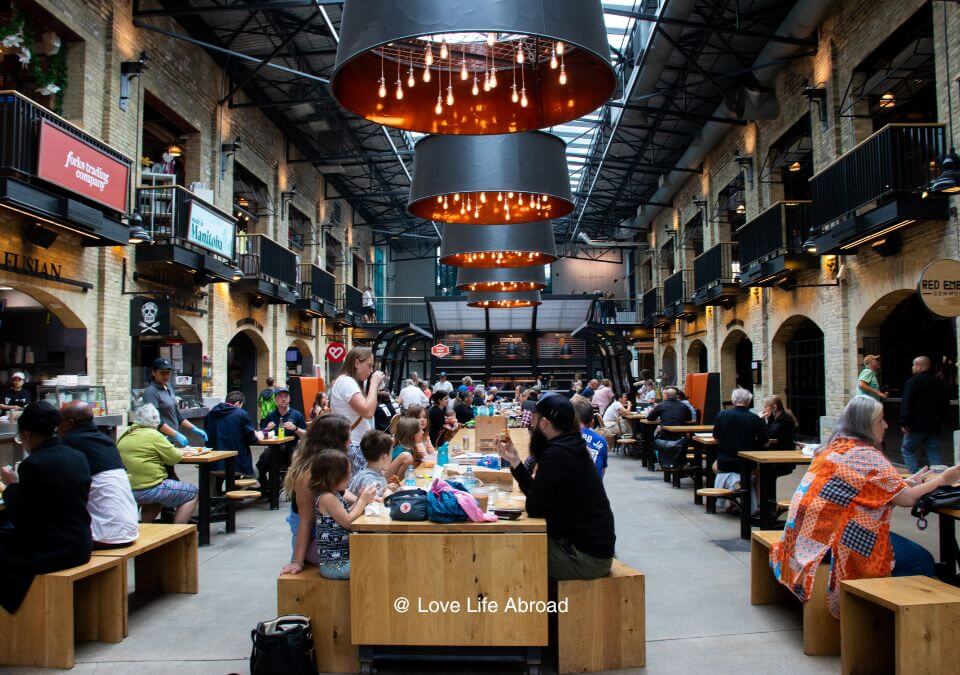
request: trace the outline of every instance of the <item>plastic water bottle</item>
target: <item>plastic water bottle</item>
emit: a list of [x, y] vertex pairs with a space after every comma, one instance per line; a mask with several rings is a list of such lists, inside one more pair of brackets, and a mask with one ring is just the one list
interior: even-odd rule
[[468, 467], [464, 475], [463, 482], [464, 487], [470, 492], [477, 487], [478, 483], [476, 478], [472, 467]]
[[436, 466], [440, 466], [441, 467], [448, 463], [449, 463], [448, 443], [443, 443], [437, 450]]
[[404, 486], [408, 488], [416, 488], [416, 476], [415, 471], [412, 465], [407, 468], [405, 475]]

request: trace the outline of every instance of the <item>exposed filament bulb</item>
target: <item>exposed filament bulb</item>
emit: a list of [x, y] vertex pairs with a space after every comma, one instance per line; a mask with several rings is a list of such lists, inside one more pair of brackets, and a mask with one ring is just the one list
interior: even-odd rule
[[518, 44], [518, 48], [516, 58], [517, 63], [522, 64], [525, 62], [525, 57], [522, 45], [522, 44]]
[[549, 64], [551, 69], [557, 69], [559, 64], [555, 50], [551, 54], [551, 56]]
[[561, 66], [559, 77], [559, 83], [562, 85], [567, 85], [568, 78], [565, 70], [565, 66]]
[[489, 92], [491, 87], [490, 83], [489, 72], [485, 72], [484, 75], [484, 81], [483, 88], [485, 92]]
[[431, 80], [431, 72], [429, 68], [430, 67], [425, 67], [422, 78], [425, 83], [429, 83]]
[[455, 193], [454, 196], [454, 202], [457, 203], [460, 201], [460, 195], [459, 193]]
[[481, 192], [479, 196], [480, 200], [481, 203], [486, 204], [487, 202], [487, 198], [485, 192]]
[[404, 94], [402, 84], [398, 78], [396, 85], [395, 96], [397, 100], [403, 100]]
[[437, 198], [437, 202], [438, 204], [442, 204], [443, 202], [443, 197], [442, 195], [438, 195]]
[[471, 91], [474, 96], [477, 96], [479, 93], [479, 89], [478, 82], [476, 74], [474, 74], [473, 83]]
[[448, 85], [447, 89], [446, 100], [447, 105], [450, 106], [454, 105], [454, 98], [452, 85]]
[[490, 73], [489, 82], [491, 88], [496, 88], [498, 83], [496, 75], [496, 69], [491, 69]]
[[443, 110], [442, 101], [442, 97], [438, 95], [436, 105], [434, 109], [435, 113], [435, 114], [439, 115], [442, 114]]
[[494, 46], [496, 38], [496, 34], [494, 33], [487, 33], [486, 38], [486, 44], [491, 47]]
[[424, 61], [427, 66], [431, 66], [434, 61], [432, 49], [432, 46], [428, 44], [425, 55]]
[[380, 98], [385, 98], [387, 94], [385, 83], [385, 78], [381, 76], [379, 83], [378, 94]]
[[461, 63], [460, 78], [461, 80], [466, 81], [469, 75], [467, 69], [466, 65], [465, 60]]
[[447, 59], [449, 54], [447, 44], [444, 38], [441, 43], [440, 52], [440, 59]]
[[564, 54], [564, 48], [565, 50], [564, 43], [561, 41], [557, 41], [555, 47], [556, 53], [561, 55]]
[[415, 85], [415, 78], [413, 69], [411, 67], [408, 74], [407, 85], [409, 88], [413, 88]]
[[513, 84], [512, 87], [511, 99], [513, 103], [517, 103], [519, 100], [519, 95], [518, 93], [516, 84]]
[[528, 106], [528, 101], [526, 93], [525, 87], [521, 89], [521, 93], [520, 102], [521, 106], [525, 108]]
[[502, 192], [498, 192], [497, 196], [497, 200], [498, 202], [502, 202], [503, 200], [503, 196]]

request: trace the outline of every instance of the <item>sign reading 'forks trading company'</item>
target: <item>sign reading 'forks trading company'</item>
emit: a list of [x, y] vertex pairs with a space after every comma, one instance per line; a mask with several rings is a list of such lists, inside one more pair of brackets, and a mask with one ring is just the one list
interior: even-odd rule
[[228, 259], [232, 259], [234, 255], [235, 225], [232, 221], [194, 199], [189, 201], [187, 240], [222, 256]]

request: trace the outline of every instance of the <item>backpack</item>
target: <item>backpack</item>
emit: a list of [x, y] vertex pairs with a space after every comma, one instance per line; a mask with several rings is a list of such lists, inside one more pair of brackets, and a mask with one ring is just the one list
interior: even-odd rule
[[309, 617], [297, 615], [285, 615], [268, 622], [259, 622], [257, 626], [251, 633], [253, 645], [250, 661], [251, 675], [313, 675], [317, 673], [312, 632]]
[[257, 402], [258, 412], [261, 420], [267, 417], [271, 413], [277, 409], [274, 391], [272, 390], [266, 390], [259, 395]]

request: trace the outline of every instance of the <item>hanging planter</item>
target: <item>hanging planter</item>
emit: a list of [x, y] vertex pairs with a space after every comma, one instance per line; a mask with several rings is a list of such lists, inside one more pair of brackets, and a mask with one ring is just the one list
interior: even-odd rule
[[471, 307], [489, 309], [509, 309], [534, 307], [542, 304], [540, 291], [512, 292], [471, 292], [467, 294], [467, 305]]
[[462, 291], [485, 292], [516, 292], [538, 290], [545, 290], [547, 286], [544, 267], [539, 266], [509, 268], [505, 267], [487, 268], [459, 268], [458, 272], [456, 288]]
[[482, 227], [454, 224], [444, 225], [439, 263], [458, 267], [485, 268], [541, 266], [558, 260], [551, 221], [543, 221], [519, 226], [504, 224], [487, 225]]
[[578, 118], [605, 103], [616, 87], [600, 0], [391, 0], [347, 0], [343, 9], [335, 69], [331, 80], [332, 92], [342, 106], [364, 118], [386, 126], [427, 133], [450, 134], [501, 134], [548, 127]]
[[414, 173], [408, 207], [410, 213], [421, 218], [445, 222], [482, 224], [501, 223], [524, 223], [562, 217], [569, 214], [574, 208], [566, 157], [566, 144], [557, 136], [541, 132], [520, 133], [488, 136], [452, 136], [432, 135], [418, 141], [415, 148]]

